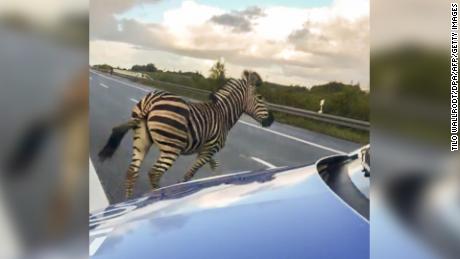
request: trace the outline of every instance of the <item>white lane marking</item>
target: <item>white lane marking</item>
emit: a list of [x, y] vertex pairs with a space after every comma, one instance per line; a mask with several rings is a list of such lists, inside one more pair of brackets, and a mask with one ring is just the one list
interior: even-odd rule
[[110, 88], [108, 86], [102, 83], [99, 84], [99, 85], [106, 88]]
[[94, 236], [104, 234], [111, 233], [109, 232], [113, 231], [113, 228], [108, 228], [104, 229], [91, 231], [90, 232], [89, 236]]
[[109, 204], [108, 199], [103, 189], [102, 185], [93, 165], [93, 164], [90, 158], [89, 160], [90, 182], [90, 212], [93, 211], [107, 207]]
[[135, 88], [142, 91], [147, 92], [151, 92], [151, 90], [144, 89], [142, 88], [131, 84], [117, 79], [108, 77], [104, 75], [91, 71], [92, 72], [107, 79], [112, 80], [125, 85], [130, 87]]
[[[341, 154], [346, 154], [348, 153], [335, 149], [331, 148], [318, 144], [311, 142], [295, 137], [282, 133], [272, 130], [261, 127], [257, 125], [240, 120], [239, 121], [239, 122], [249, 126], [253, 127], [281, 136], [285, 137], [289, 139], [303, 143], [312, 146], [329, 151], [334, 153]], [[108, 77], [104, 75], [91, 71], [92, 72], [103, 77], [108, 79], [113, 80], [126, 85], [146, 92], [150, 92], [150, 91], [130, 84], [113, 78]]]
[[108, 237], [104, 236], [103, 237], [99, 237], [94, 239], [91, 243], [89, 249], [89, 255], [92, 256], [94, 255], [105, 240]]
[[240, 120], [239, 122], [249, 126], [253, 127], [278, 135], [282, 136], [289, 139], [303, 143], [309, 145], [326, 150], [330, 151], [334, 153], [341, 154], [346, 154], [345, 152], [331, 148], [318, 144], [311, 142], [295, 137], [282, 133], [272, 130], [261, 127], [257, 125]]
[[268, 167], [269, 169], [278, 168], [272, 164], [261, 159], [256, 157], [249, 157], [253, 160]]
[[138, 103], [138, 100], [134, 99], [135, 98], [130, 98], [131, 101], [137, 103]]

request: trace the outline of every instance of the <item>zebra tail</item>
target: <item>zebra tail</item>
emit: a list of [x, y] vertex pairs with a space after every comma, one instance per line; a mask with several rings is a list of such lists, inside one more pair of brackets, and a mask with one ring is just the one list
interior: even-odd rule
[[47, 120], [41, 120], [32, 124], [24, 133], [21, 137], [11, 153], [6, 162], [6, 171], [9, 174], [20, 172], [24, 172], [33, 162], [37, 156], [41, 148], [52, 131], [53, 127]]
[[112, 157], [115, 152], [119, 146], [125, 134], [131, 129], [135, 128], [138, 124], [138, 120], [133, 119], [129, 120], [129, 121], [118, 126], [113, 128], [110, 137], [105, 145], [98, 155], [100, 161], [104, 161], [108, 158]]

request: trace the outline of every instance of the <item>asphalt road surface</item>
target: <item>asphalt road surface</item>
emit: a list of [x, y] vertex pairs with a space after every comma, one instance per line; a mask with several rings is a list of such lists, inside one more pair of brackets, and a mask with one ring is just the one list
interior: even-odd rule
[[[220, 166], [217, 172], [211, 172], [209, 165], [205, 165], [197, 173], [194, 178], [195, 179], [218, 175], [274, 167], [291, 166], [312, 163], [322, 157], [339, 153], [346, 153], [361, 147], [358, 144], [276, 122], [269, 128], [258, 127], [257, 122], [244, 115], [231, 131], [227, 139], [225, 147], [215, 156], [220, 161]], [[97, 72], [91, 70], [90, 77], [90, 157], [104, 191], [110, 203], [116, 203], [124, 200], [124, 191], [123, 184], [128, 166], [130, 162], [132, 145], [132, 132], [126, 135], [119, 148], [111, 159], [102, 163], [98, 161], [97, 154], [104, 145], [110, 134], [112, 127], [124, 122], [130, 118], [131, 109], [139, 99], [154, 89], [150, 87], [134, 83], [126, 79]], [[196, 155], [180, 156], [173, 166], [165, 174], [161, 180], [161, 187], [176, 183], [181, 179], [193, 162]], [[152, 146], [142, 165], [139, 178], [134, 189], [134, 196], [139, 196], [149, 191], [150, 187], [147, 173], [155, 161], [159, 153], [156, 147]]]

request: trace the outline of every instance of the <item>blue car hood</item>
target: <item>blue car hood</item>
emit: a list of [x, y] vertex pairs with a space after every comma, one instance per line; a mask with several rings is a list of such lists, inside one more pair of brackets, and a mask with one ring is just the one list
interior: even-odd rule
[[323, 181], [317, 171], [315, 165], [296, 168], [267, 170], [215, 177], [171, 186], [154, 191], [138, 199], [110, 206], [103, 210], [90, 215], [90, 250], [93, 248], [94, 258], [205, 258], [369, 258], [369, 223], [335, 195]]

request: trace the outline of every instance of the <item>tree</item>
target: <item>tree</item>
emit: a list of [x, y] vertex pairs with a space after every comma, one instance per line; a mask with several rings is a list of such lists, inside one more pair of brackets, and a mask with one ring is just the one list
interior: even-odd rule
[[226, 76], [225, 75], [225, 66], [223, 62], [219, 61], [218, 61], [211, 67], [210, 72], [210, 78], [215, 80], [221, 82], [225, 81]]
[[131, 70], [133, 71], [140, 72], [156, 72], [158, 70], [153, 63], [150, 63], [146, 65], [136, 65], [132, 66]]
[[156, 72], [157, 70], [157, 69], [153, 63], [150, 63], [146, 65], [146, 70], [144, 71], [151, 72]]
[[112, 66], [111, 66], [107, 64], [98, 64], [93, 66], [94, 68], [102, 71], [109, 72], [113, 69]]

